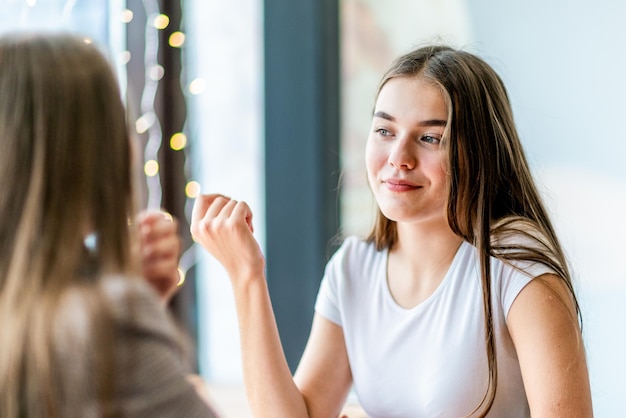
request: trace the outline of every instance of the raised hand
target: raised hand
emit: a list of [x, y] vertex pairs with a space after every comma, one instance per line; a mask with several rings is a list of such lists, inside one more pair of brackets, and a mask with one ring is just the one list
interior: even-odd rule
[[178, 232], [178, 222], [169, 214], [164, 211], [142, 211], [137, 217], [140, 246], [141, 265], [143, 276], [153, 287], [166, 303], [175, 292], [179, 281], [178, 265], [181, 249], [181, 242]]
[[202, 195], [197, 198], [194, 205], [191, 222], [191, 235], [199, 243], [223, 265], [234, 284], [243, 282], [264, 276], [265, 260], [258, 244], [253, 235], [252, 213], [248, 205], [244, 202], [240, 202], [218, 194]]

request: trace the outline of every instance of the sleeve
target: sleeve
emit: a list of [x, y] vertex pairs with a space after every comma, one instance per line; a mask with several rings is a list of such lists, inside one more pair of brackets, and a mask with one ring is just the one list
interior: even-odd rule
[[192, 383], [187, 379], [190, 369], [187, 365], [181, 340], [182, 334], [178, 332], [166, 312], [159, 304], [157, 299], [147, 290], [132, 295], [131, 302], [122, 311], [126, 313], [120, 319], [120, 326], [117, 335], [118, 370], [121, 405], [124, 417], [168, 417], [172, 416], [214, 418], [218, 415], [201, 399]]
[[348, 269], [346, 266], [349, 261], [349, 256], [355, 243], [357, 238], [349, 236], [331, 258], [325, 268], [324, 276], [321, 282], [315, 305], [315, 311], [323, 317], [340, 326], [343, 326], [342, 315], [342, 303], [344, 298], [341, 297], [345, 292], [346, 283], [349, 278], [347, 274]]
[[527, 262], [515, 262], [515, 267], [502, 263], [501, 272], [502, 279], [500, 285], [501, 301], [504, 314], [506, 318], [513, 303], [523, 288], [531, 282], [535, 278], [548, 273], [556, 273], [547, 266], [539, 263]]
[[[510, 261], [508, 265], [501, 259], [497, 261], [500, 271], [500, 299], [503, 311], [506, 317], [513, 303], [523, 288], [535, 278], [547, 273], [557, 274], [553, 269], [539, 262], [518, 260]], [[546, 239], [541, 233], [530, 221], [519, 218], [509, 218], [501, 221], [510, 225], [493, 238], [493, 244], [506, 248], [505, 252], [515, 252], [517, 248], [528, 248], [540, 252], [549, 251], [549, 246]]]
[[337, 278], [334, 274], [334, 269], [332, 265], [334, 258], [334, 256], [326, 266], [324, 276], [321, 282], [317, 296], [315, 306], [315, 311], [323, 317], [340, 326], [342, 326], [341, 318], [338, 300]]

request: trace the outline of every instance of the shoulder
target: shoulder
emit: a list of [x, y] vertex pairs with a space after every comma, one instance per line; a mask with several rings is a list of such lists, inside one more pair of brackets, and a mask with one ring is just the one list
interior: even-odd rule
[[376, 250], [375, 245], [354, 236], [346, 238], [328, 262], [326, 266], [316, 303], [316, 311], [337, 324], [342, 324], [341, 313], [345, 307], [351, 305], [352, 301], [361, 300], [376, 283], [378, 275], [384, 263], [386, 253]]
[[548, 277], [558, 277], [558, 281], [565, 282], [557, 270], [564, 271], [551, 250], [546, 246], [541, 238], [529, 234], [508, 232], [505, 237], [500, 239], [494, 249], [495, 254], [491, 259], [492, 285], [495, 291], [495, 296], [499, 297], [505, 316], [507, 316], [513, 304], [521, 293], [531, 284], [536, 284], [537, 279]]
[[355, 264], [353, 263], [364, 264], [383, 255], [383, 251], [378, 251], [374, 244], [356, 236], [349, 236], [345, 238], [340, 246], [331, 258], [329, 264]]
[[[490, 265], [492, 296], [499, 304], [505, 317], [508, 313], [514, 301], [523, 289], [536, 278], [546, 275], [556, 275], [555, 269], [546, 260], [546, 256], [535, 247], [535, 242], [525, 234], [507, 233], [503, 236], [494, 238], [493, 254], [490, 258]], [[480, 278], [480, 254], [474, 245], [467, 244], [468, 250], [464, 253], [463, 264], [465, 274], [471, 274], [478, 282]]]
[[121, 311], [123, 311], [130, 306], [127, 302], [131, 301], [135, 305], [150, 308], [159, 306], [158, 298], [154, 290], [143, 280], [133, 277], [127, 277], [119, 275], [112, 275], [101, 278], [100, 288], [106, 299], [110, 301], [113, 306]]
[[174, 324], [155, 291], [146, 281], [139, 278], [118, 276], [103, 277], [100, 287], [105, 298], [108, 302], [110, 311], [115, 322], [122, 326], [126, 330], [140, 330], [157, 334], [168, 335], [173, 338], [177, 332]]
[[326, 266], [325, 271], [325, 277], [329, 280], [333, 281], [337, 280], [345, 282], [345, 281], [360, 280], [361, 277], [371, 275], [371, 273], [386, 257], [386, 251], [378, 251], [375, 245], [361, 238], [354, 236], [350, 236], [345, 238], [341, 245], [332, 256]]
[[[57, 320], [58, 326], [65, 329], [64, 335], [71, 339], [63, 339], [58, 346], [58, 362], [63, 365], [63, 373], [72, 377], [66, 380], [75, 391], [90, 390], [92, 384], [99, 378], [97, 365], [105, 364], [112, 369], [106, 372], [124, 377], [116, 381], [115, 399], [123, 416], [168, 417], [172, 416], [207, 417], [216, 416], [197, 395], [193, 387], [185, 378], [190, 371], [190, 344], [186, 337], [177, 327], [151, 287], [140, 278], [112, 275], [103, 277], [89, 286], [81, 286], [68, 290], [61, 301], [62, 324]], [[104, 327], [110, 327], [110, 332]]]
[[88, 346], [93, 334], [97, 328], [108, 324], [116, 334], [120, 334], [123, 338], [149, 335], [153, 338], [179, 339], [179, 331], [173, 320], [161, 302], [156, 292], [143, 279], [118, 275], [111, 275], [102, 277], [91, 284], [71, 287], [64, 292], [59, 303], [59, 308], [56, 313], [57, 317], [55, 331], [62, 346], [69, 344], [84, 346]]
[[61, 296], [56, 314], [58, 318], [57, 324], [63, 324], [65, 329], [70, 331], [77, 336], [87, 337], [94, 322], [108, 318], [115, 323], [139, 316], [138, 313], [145, 312], [149, 318], [166, 314], [160, 305], [157, 295], [143, 280], [116, 275], [110, 275], [99, 278], [95, 281], [72, 286], [65, 290]]
[[491, 243], [493, 256], [501, 262], [531, 278], [546, 274], [567, 275], [567, 266], [563, 265], [562, 256], [558, 256], [561, 252], [555, 237], [551, 237], [534, 222], [520, 217], [508, 217], [497, 222], [492, 226]]

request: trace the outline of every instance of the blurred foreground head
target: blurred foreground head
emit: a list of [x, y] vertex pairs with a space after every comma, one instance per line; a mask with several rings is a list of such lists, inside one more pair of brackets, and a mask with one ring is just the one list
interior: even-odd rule
[[[71, 280], [87, 263], [86, 257], [98, 258], [89, 262], [103, 272], [121, 272], [127, 269], [129, 254], [128, 220], [133, 210], [130, 167], [130, 146], [125, 117], [125, 110], [116, 78], [108, 61], [90, 40], [76, 36], [56, 34], [18, 34], [0, 38], [0, 150], [0, 182], [4, 191], [0, 195], [0, 290], [7, 291], [12, 278], [47, 281], [29, 285], [54, 288], [64, 286], [54, 280]], [[83, 240], [89, 233], [96, 233], [98, 252], [87, 252]]]

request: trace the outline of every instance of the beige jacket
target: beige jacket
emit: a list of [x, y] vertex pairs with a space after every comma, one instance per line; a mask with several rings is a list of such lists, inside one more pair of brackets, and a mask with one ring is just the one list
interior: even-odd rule
[[112, 344], [107, 347], [98, 347], [93, 338], [93, 328], [98, 322], [88, 319], [87, 301], [79, 293], [66, 297], [54, 330], [58, 363], [55, 367], [57, 379], [58, 399], [62, 417], [76, 417], [87, 418], [104, 416], [95, 389], [96, 370], [103, 359], [114, 359], [108, 363], [112, 368], [113, 394], [113, 413], [109, 416], [122, 417], [194, 417], [213, 418], [217, 415], [197, 394], [195, 389], [187, 379], [190, 369], [186, 361], [180, 334], [155, 294], [143, 281], [114, 277], [105, 279], [103, 288], [112, 308], [113, 323]]

